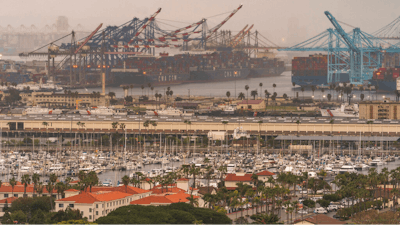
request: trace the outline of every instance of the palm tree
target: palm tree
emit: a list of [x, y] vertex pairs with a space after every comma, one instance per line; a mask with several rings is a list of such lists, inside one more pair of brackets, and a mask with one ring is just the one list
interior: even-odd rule
[[44, 187], [42, 182], [39, 182], [36, 187], [36, 190], [35, 190], [38, 194], [39, 197], [43, 192], [43, 189]]
[[316, 89], [317, 88], [313, 85], [312, 84], [311, 89], [313, 94], [311, 95], [314, 96], [315, 96], [314, 93]]
[[267, 89], [266, 91], [265, 89], [265, 98], [267, 99], [266, 106], [268, 106], [268, 99], [269, 101], [270, 94]]
[[187, 197], [187, 201], [188, 199], [190, 203], [193, 207], [194, 206], [196, 205], [198, 208], [199, 205], [197, 197], [196, 199], [191, 193], [190, 197]]
[[131, 90], [131, 95], [132, 97], [132, 92], [134, 85], [133, 84], [129, 84], [131, 85], [129, 86]]
[[49, 197], [50, 201], [51, 209], [53, 209], [52, 196], [53, 191], [54, 187], [52, 183], [50, 181], [47, 183], [46, 190], [48, 191], [50, 198]]
[[60, 194], [62, 198], [64, 193], [64, 192], [66, 189], [66, 185], [62, 182], [57, 182], [55, 185], [55, 189], [57, 190], [58, 198], [59, 200], [60, 198]]
[[33, 191], [36, 191], [36, 187], [38, 184], [40, 180], [40, 178], [39, 174], [35, 173], [32, 175], [32, 183], [34, 184], [34, 188]]
[[273, 87], [273, 92], [275, 92], [275, 89], [277, 86], [274, 82]]
[[143, 84], [141, 86], [142, 91], [142, 95], [143, 97], [143, 92], [144, 88], [145, 88]]
[[252, 95], [254, 100], [256, 99], [254, 98], [258, 95], [257, 90], [253, 90], [252, 92], [251, 90], [251, 97]]
[[286, 100], [287, 100], [288, 96], [285, 92], [282, 97]]
[[242, 92], [240, 92], [238, 96], [239, 99], [243, 100], [245, 98], [245, 94]]
[[27, 174], [23, 175], [21, 178], [21, 182], [24, 186], [24, 197], [26, 197], [26, 189], [29, 184], [30, 184], [31, 180], [29, 175]]
[[293, 90], [293, 95], [294, 93], [293, 98], [295, 98], [295, 88], [294, 88], [296, 84], [295, 82], [292, 82]]
[[303, 102], [304, 100], [304, 91], [305, 91], [304, 87], [301, 87], [301, 89], [303, 97]]
[[193, 177], [193, 185], [191, 191], [191, 195], [193, 192], [194, 188], [196, 188], [196, 176], [201, 174], [200, 168], [198, 168], [193, 164], [192, 164], [189, 172]]
[[16, 179], [13, 177], [9, 180], [9, 184], [12, 186], [12, 197], [14, 197], [13, 191], [15, 186], [17, 183]]
[[85, 181], [85, 182], [89, 187], [90, 193], [93, 185], [94, 186], [98, 184], [99, 180], [97, 175], [95, 171], [90, 171], [87, 175]]
[[247, 85], [245, 85], [245, 89], [247, 92], [247, 110], [248, 108], [248, 103], [249, 93], [248, 95], [249, 86]]
[[126, 192], [127, 194], [127, 188], [130, 182], [130, 178], [126, 175], [122, 178], [122, 183], [124, 184]]
[[228, 96], [228, 102], [231, 94], [228, 90], [226, 93], [227, 98]]
[[260, 89], [260, 93], [262, 93], [262, 89], [263, 83], [260, 82], [259, 85]]
[[[331, 101], [332, 96], [333, 95], [329, 94], [327, 96], [328, 101]], [[362, 95], [363, 95], [363, 94], [362, 93]]]

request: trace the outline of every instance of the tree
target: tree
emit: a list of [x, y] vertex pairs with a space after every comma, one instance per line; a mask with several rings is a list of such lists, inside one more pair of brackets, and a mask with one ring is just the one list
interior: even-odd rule
[[30, 184], [31, 180], [29, 175], [27, 174], [23, 175], [21, 178], [21, 182], [24, 186], [24, 196], [26, 196], [26, 189], [29, 184]]
[[254, 100], [256, 99], [254, 98], [258, 95], [257, 90], [253, 90], [252, 92], [251, 90], [251, 97], [252, 95]]
[[197, 205], [196, 206], [198, 207], [199, 206], [198, 199], [196, 198], [191, 194], [188, 198], [187, 196], [187, 200], [189, 200], [189, 203], [193, 206]]
[[328, 101], [331, 101], [332, 96], [333, 95], [329, 94], [327, 96]]
[[85, 186], [89, 186], [89, 189], [91, 193], [91, 191], [93, 186], [97, 185], [99, 181], [99, 179], [95, 171], [90, 171], [87, 175], [84, 182], [88, 185]]
[[304, 100], [304, 91], [305, 91], [304, 87], [301, 87], [301, 91], [303, 96], [303, 102]]
[[228, 90], [226, 93], [226, 96], [228, 97], [228, 101], [229, 99], [231, 94]]
[[6, 210], [2, 218], [1, 223], [4, 224], [13, 224], [13, 221], [9, 212], [7, 211]]
[[282, 97], [286, 100], [287, 100], [288, 96], [285, 92]]
[[122, 183], [124, 184], [126, 193], [127, 193], [127, 188], [130, 182], [130, 178], [126, 175], [122, 178]]
[[312, 96], [316, 96], [315, 95], [314, 93], [316, 89], [315, 85], [312, 85], [311, 88], [312, 92]]
[[295, 87], [296, 83], [294, 82], [292, 82], [293, 90], [293, 95], [294, 93], [293, 98], [294, 100], [295, 97]]
[[263, 83], [260, 82], [259, 84], [260, 90], [260, 94], [262, 94], [262, 89]]
[[249, 108], [248, 103], [249, 93], [248, 95], [249, 86], [247, 85], [245, 85], [245, 89], [247, 92], [247, 110]]
[[50, 181], [49, 181], [46, 186], [46, 190], [48, 191], [50, 198], [49, 198], [51, 209], [55, 208], [53, 206], [52, 195], [54, 187], [52, 182]]
[[66, 185], [62, 182], [57, 182], [55, 185], [55, 189], [57, 190], [58, 198], [59, 200], [60, 198], [60, 194], [62, 198], [62, 195], [63, 197], [64, 192], [66, 189]]
[[265, 98], [267, 99], [266, 106], [268, 106], [268, 100], [270, 96], [270, 94], [266, 89], [265, 92]]
[[36, 187], [38, 184], [40, 180], [40, 178], [39, 174], [35, 173], [32, 175], [32, 183], [34, 184], [33, 191], [33, 192], [36, 191]]
[[274, 83], [272, 86], [273, 86], [273, 92], [275, 92], [275, 88], [278, 86]]
[[245, 94], [242, 92], [240, 92], [238, 96], [238, 100], [239, 99], [243, 100], [245, 98]]
[[13, 176], [9, 181], [9, 183], [12, 187], [12, 197], [14, 197], [13, 190], [14, 192], [14, 188], [17, 183], [17, 182]]

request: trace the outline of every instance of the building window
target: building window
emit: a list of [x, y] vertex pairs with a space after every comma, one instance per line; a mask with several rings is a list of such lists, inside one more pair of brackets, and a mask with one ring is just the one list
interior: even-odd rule
[[18, 194], [14, 194], [14, 197], [18, 197]]
[[98, 215], [98, 211], [96, 211], [96, 215]]
[[59, 206], [59, 208], [63, 208], [64, 206], [64, 205], [60, 203]]
[[98, 208], [98, 204], [96, 204], [96, 208]]
[[84, 214], [84, 213], [82, 210], [81, 212], [82, 218]]
[[92, 219], [92, 217], [93, 216], [89, 215], [89, 219]]
[[4, 194], [4, 198], [8, 198], [9, 195], [8, 194]]
[[92, 208], [89, 208], [89, 212], [92, 212]]
[[74, 204], [69, 204], [70, 209], [71, 208], [74, 208]]

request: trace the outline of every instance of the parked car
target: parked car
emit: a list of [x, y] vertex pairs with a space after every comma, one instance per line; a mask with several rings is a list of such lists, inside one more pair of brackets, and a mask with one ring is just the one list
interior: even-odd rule
[[327, 211], [331, 212], [332, 211], [337, 211], [339, 209], [338, 205], [330, 205], [327, 207]]
[[300, 210], [296, 212], [299, 214], [305, 214], [309, 213], [305, 210]]
[[314, 210], [315, 215], [316, 214], [327, 214], [328, 212], [325, 208], [321, 207], [317, 208]]

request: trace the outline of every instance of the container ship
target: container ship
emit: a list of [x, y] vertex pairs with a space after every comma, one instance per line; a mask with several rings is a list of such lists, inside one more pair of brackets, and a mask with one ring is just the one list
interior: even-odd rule
[[370, 81], [371, 85], [376, 86], [374, 87], [378, 86], [378, 90], [382, 91], [391, 92], [395, 91], [396, 89], [396, 81], [400, 74], [400, 66], [396, 66], [395, 68], [380, 68], [377, 70], [373, 72], [373, 76], [371, 80]]
[[131, 57], [118, 64], [116, 68], [111, 69], [111, 85], [115, 86], [128, 85], [132, 84], [136, 86], [140, 86], [150, 83], [154, 86], [188, 83], [213, 82], [245, 79], [253, 77], [263, 77], [280, 75], [284, 70], [284, 62], [276, 59], [260, 58], [250, 58], [247, 53], [240, 51], [216, 51], [214, 52], [190, 52], [169, 56], [168, 53], [162, 53], [158, 56], [137, 56]]
[[[292, 61], [292, 82], [300, 86], [311, 86], [326, 85], [328, 84], [327, 77], [328, 73], [327, 62], [327, 55], [317, 54], [319, 55], [311, 55], [308, 57], [295, 57]], [[337, 73], [333, 75], [332, 80], [334, 83], [338, 83], [349, 82], [349, 73]]]

